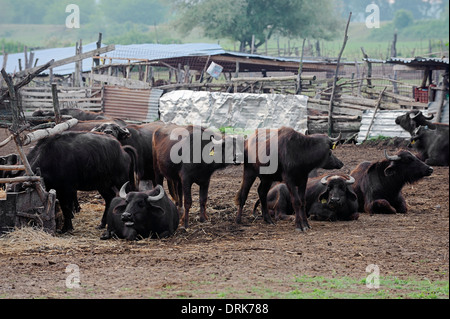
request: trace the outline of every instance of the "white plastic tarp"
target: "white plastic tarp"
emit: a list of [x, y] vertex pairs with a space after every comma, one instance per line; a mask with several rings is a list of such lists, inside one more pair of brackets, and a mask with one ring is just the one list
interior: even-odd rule
[[307, 96], [299, 95], [260, 94], [240, 93], [205, 92], [178, 90], [163, 95], [160, 99], [160, 119], [166, 123], [174, 123], [180, 125], [197, 124], [201, 122], [203, 126], [219, 128], [228, 127], [239, 128], [245, 131], [260, 128], [279, 128], [283, 126], [287, 126], [304, 133], [307, 129]]

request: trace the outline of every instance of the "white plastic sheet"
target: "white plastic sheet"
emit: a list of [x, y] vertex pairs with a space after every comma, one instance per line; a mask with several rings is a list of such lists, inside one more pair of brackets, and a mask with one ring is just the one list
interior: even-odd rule
[[307, 96], [299, 95], [260, 94], [240, 93], [205, 92], [178, 90], [163, 95], [160, 99], [160, 118], [163, 122], [181, 125], [196, 124], [200, 122], [205, 126], [218, 128], [225, 127], [239, 128], [248, 131], [259, 128], [279, 128], [283, 126], [287, 126], [304, 133], [307, 129]]

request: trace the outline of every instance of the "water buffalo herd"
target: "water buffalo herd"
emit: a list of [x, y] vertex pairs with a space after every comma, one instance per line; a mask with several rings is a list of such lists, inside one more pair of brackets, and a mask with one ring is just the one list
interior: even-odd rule
[[[98, 191], [105, 201], [105, 209], [99, 227], [106, 228], [101, 239], [116, 237], [131, 240], [149, 237], [166, 237], [172, 235], [180, 223], [187, 229], [189, 213], [192, 203], [191, 188], [194, 183], [199, 184], [200, 222], [208, 220], [206, 211], [208, 190], [213, 173], [230, 165], [243, 164], [243, 178], [235, 199], [237, 209], [236, 222], [241, 224], [243, 209], [251, 187], [258, 177], [260, 181], [257, 191], [259, 198], [252, 209], [255, 215], [260, 203], [264, 222], [271, 224], [275, 220], [293, 218], [297, 231], [305, 231], [310, 228], [308, 219], [329, 221], [358, 219], [359, 213], [380, 214], [407, 213], [407, 206], [401, 191], [404, 185], [415, 182], [433, 173], [432, 166], [448, 166], [448, 126], [429, 122], [433, 119], [415, 110], [397, 118], [396, 123], [412, 134], [409, 146], [418, 152], [417, 156], [407, 150], [401, 150], [395, 154], [384, 153], [381, 160], [361, 163], [349, 174], [326, 174], [315, 178], [310, 175], [316, 168], [339, 170], [345, 165], [331, 152], [342, 137], [332, 138], [322, 134], [306, 135], [287, 127], [269, 130], [259, 129], [249, 136], [232, 136], [197, 125], [181, 126], [159, 122], [137, 125], [95, 116], [90, 121], [83, 121], [68, 131], [40, 140], [27, 156], [33, 170], [42, 176], [47, 189], [55, 189], [64, 218], [62, 232], [73, 230], [72, 219], [78, 207], [77, 191]], [[11, 155], [0, 159], [1, 163], [13, 164]], [[171, 200], [162, 187], [165, 178]], [[140, 181], [150, 181], [150, 188], [140, 186]]]

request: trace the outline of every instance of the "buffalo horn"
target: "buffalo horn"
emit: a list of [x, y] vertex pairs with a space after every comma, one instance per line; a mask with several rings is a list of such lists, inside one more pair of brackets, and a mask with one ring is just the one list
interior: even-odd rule
[[397, 155], [391, 156], [388, 155], [387, 150], [384, 150], [385, 156], [387, 160], [392, 161], [399, 161], [401, 158], [398, 156]]
[[428, 116], [424, 116], [425, 119], [429, 121], [430, 121], [434, 119], [434, 115], [432, 113], [431, 115], [427, 117]]
[[222, 139], [218, 140], [217, 141], [213, 135], [211, 135], [210, 139], [213, 143], [215, 145], [220, 145], [224, 142], [223, 141]]
[[126, 199], [127, 194], [126, 192], [126, 188], [129, 183], [130, 182], [126, 182], [121, 188], [119, 192], [119, 197], [123, 199]]
[[322, 183], [320, 184], [326, 185], [327, 183], [328, 178], [332, 177], [330, 176], [332, 175], [328, 175], [324, 177], [323, 177], [320, 182]]
[[420, 115], [421, 114], [423, 113], [420, 111], [416, 113], [413, 113], [415, 112], [409, 113], [409, 117], [412, 119], [414, 119]]
[[156, 190], [157, 188], [159, 190], [159, 194], [155, 196], [148, 196], [147, 200], [151, 202], [160, 200], [161, 199], [164, 197], [164, 190], [162, 186], [161, 185], [157, 185]]
[[355, 183], [355, 178], [353, 176], [349, 175], [348, 176], [349, 179], [346, 181], [346, 184], [351, 185]]
[[335, 138], [331, 138], [330, 136], [330, 140], [334, 143], [338, 142], [340, 141], [342, 137], [342, 133], [340, 133], [338, 137]]

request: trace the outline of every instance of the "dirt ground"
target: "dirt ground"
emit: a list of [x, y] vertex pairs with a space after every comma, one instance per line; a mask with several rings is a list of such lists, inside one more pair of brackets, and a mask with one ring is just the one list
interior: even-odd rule
[[[104, 201], [95, 193], [79, 193], [82, 211], [74, 219], [74, 232], [52, 237], [38, 230], [17, 230], [0, 238], [0, 298], [306, 298], [310, 297], [365, 298], [403, 298], [426, 297], [420, 289], [410, 284], [419, 282], [447, 282], [445, 292], [437, 297], [448, 298], [449, 258], [449, 169], [436, 167], [434, 174], [413, 185], [404, 186], [404, 194], [410, 210], [407, 215], [375, 215], [361, 214], [359, 220], [348, 222], [310, 222], [312, 229], [305, 233], [295, 232], [293, 221], [281, 221], [273, 226], [268, 225], [259, 217], [252, 217], [253, 205], [257, 198], [255, 182], [245, 207], [242, 225], [237, 225], [234, 220], [237, 210], [233, 201], [242, 177], [243, 166], [233, 166], [217, 172], [212, 177], [207, 208], [209, 219], [206, 223], [199, 223], [198, 186], [193, 187], [194, 206], [191, 211], [189, 230], [179, 229], [173, 237], [161, 240], [143, 240], [136, 242], [117, 240], [103, 241], [99, 239], [102, 232], [94, 227], [100, 222]], [[334, 152], [345, 164], [341, 172], [348, 173], [362, 161], [382, 159], [384, 148], [393, 153], [398, 149], [391, 145], [360, 146], [346, 145], [337, 148]], [[376, 265], [382, 279], [380, 287], [374, 291], [366, 287], [364, 279], [373, 272], [365, 269], [370, 265]], [[0, 156], [14, 151], [14, 144], [0, 149]], [[383, 286], [383, 280], [395, 279], [399, 286]], [[1, 131], [0, 142], [7, 136]]]

